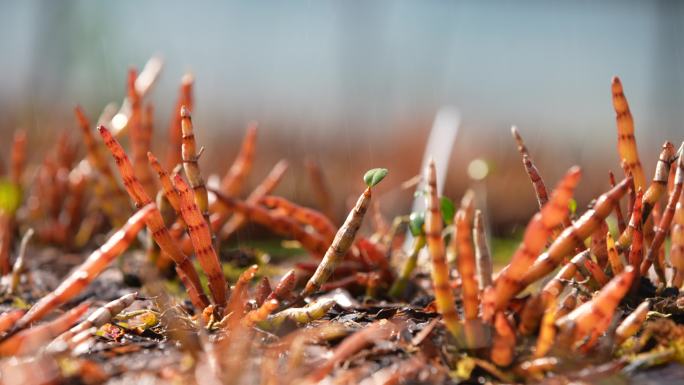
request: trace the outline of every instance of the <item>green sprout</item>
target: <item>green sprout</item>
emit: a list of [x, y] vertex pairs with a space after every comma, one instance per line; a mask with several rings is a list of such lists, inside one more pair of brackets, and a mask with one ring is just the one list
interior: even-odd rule
[[424, 230], [423, 228], [425, 220], [425, 212], [414, 212], [410, 214], [409, 221], [409, 228], [411, 233], [414, 237], [418, 237], [419, 235], [423, 234]]
[[456, 211], [455, 206], [452, 200], [447, 197], [443, 196], [440, 199], [440, 209], [441, 213], [444, 223], [448, 225], [452, 223]]
[[365, 183], [369, 187], [373, 187], [383, 180], [388, 173], [388, 170], [384, 168], [376, 168], [369, 170], [365, 173], [363, 178]]

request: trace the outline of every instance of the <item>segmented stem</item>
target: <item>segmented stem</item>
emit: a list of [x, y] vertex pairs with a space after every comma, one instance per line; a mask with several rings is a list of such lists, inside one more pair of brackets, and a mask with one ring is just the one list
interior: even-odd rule
[[271, 286], [270, 281], [267, 276], [263, 276], [260, 280], [255, 289], [254, 299], [257, 306], [261, 306], [266, 300], [269, 295], [272, 294], [272, 290]]
[[476, 277], [476, 272], [475, 253], [473, 248], [472, 235], [472, 223], [468, 220], [465, 210], [459, 209], [455, 216], [454, 222], [456, 226], [456, 235], [453, 239], [451, 244], [453, 249], [455, 249], [457, 257], [456, 263], [458, 272], [461, 279], [461, 289], [464, 311], [464, 316], [466, 320], [472, 320], [478, 318], [479, 302], [479, 289]]
[[99, 327], [111, 321], [115, 316], [133, 303], [137, 297], [137, 293], [131, 293], [125, 295], [102, 306], [90, 314], [86, 319], [59, 336], [56, 340], [66, 343], [73, 347], [81, 341], [71, 341], [75, 336], [94, 327]]
[[475, 214], [473, 230], [473, 237], [475, 241], [475, 249], [479, 287], [481, 291], [492, 285], [492, 258], [486, 238], [483, 215], [480, 210], [476, 210]]
[[180, 199], [171, 179], [168, 173], [159, 162], [157, 158], [149, 151], [147, 154], [148, 161], [153, 170], [158, 174], [158, 178], [160, 182], [164, 196], [176, 213], [177, 217], [182, 220]]
[[543, 297], [538, 294], [532, 294], [527, 300], [520, 314], [520, 320], [518, 324], [518, 330], [523, 335], [531, 335], [537, 330], [544, 312]]
[[525, 285], [529, 284], [536, 281], [552, 271], [555, 267], [577, 247], [582, 246], [584, 241], [598, 226], [601, 220], [604, 220], [610, 213], [618, 200], [626, 193], [628, 186], [632, 183], [632, 179], [628, 177], [613, 188], [599, 197], [593, 208], [584, 213], [580, 218], [562, 232], [558, 238], [556, 238], [549, 248], [547, 253], [539, 257], [535, 263], [528, 269], [523, 280]]
[[516, 127], [512, 125], [511, 132], [517, 144], [518, 150], [521, 154], [524, 167], [529, 178], [534, 188], [540, 210], [549, 199], [547, 189], [543, 180], [540, 175], [538, 170], [534, 164], [525, 145], [523, 140]]
[[319, 235], [308, 232], [295, 221], [288, 216], [272, 212], [261, 206], [249, 203], [224, 195], [219, 190], [209, 189], [217, 196], [217, 201], [221, 203], [221, 210], [230, 212], [233, 211], [242, 215], [249, 220], [266, 227], [278, 234], [284, 236], [291, 236], [296, 240], [306, 249], [316, 256], [321, 257], [327, 248], [325, 241]]
[[16, 321], [20, 319], [26, 312], [23, 310], [10, 310], [0, 314], [0, 333], [4, 333], [8, 330], [15, 325]]
[[614, 343], [618, 346], [623, 342], [637, 333], [645, 321], [651, 306], [648, 300], [643, 302], [619, 324], [615, 332], [616, 339]]
[[335, 305], [335, 300], [328, 298], [321, 298], [301, 308], [289, 308], [281, 311], [270, 316], [264, 321], [258, 324], [259, 326], [265, 329], [270, 330], [276, 329], [281, 326], [284, 322], [289, 321], [302, 325], [307, 324], [321, 318]]
[[349, 250], [360, 227], [371, 200], [371, 190], [369, 186], [360, 196], [357, 202], [336, 234], [334, 240], [325, 253], [321, 262], [301, 293], [302, 296], [307, 296], [319, 289], [321, 285], [327, 281], [337, 265], [342, 260]]
[[[680, 155], [674, 181], [674, 188], [670, 194], [668, 200], [667, 205], [655, 230], [655, 236], [644, 260], [641, 265], [641, 274], [646, 275], [650, 266], [655, 260], [656, 254], [660, 249], [665, 239], [668, 228], [669, 229], [674, 217], [676, 206], [682, 194], [682, 185], [684, 181], [684, 155]], [[664, 266], [659, 263], [655, 263], [655, 270], [661, 282], [665, 283], [666, 281]]]
[[182, 162], [181, 150], [182, 144], [182, 134], [180, 110], [184, 106], [191, 112], [193, 108], [193, 98], [192, 94], [194, 81], [194, 78], [190, 73], [183, 76], [179, 90], [178, 97], [171, 116], [169, 130], [169, 146], [167, 151], [166, 164], [166, 169], [171, 170]]
[[568, 263], [563, 266], [553, 278], [546, 283], [542, 289], [542, 295], [544, 299], [544, 303], [548, 304], [550, 299], [559, 297], [565, 287], [567, 282], [574, 277], [577, 272], [579, 267], [584, 265], [584, 261], [590, 257], [590, 250], [585, 250], [575, 255]]
[[258, 308], [247, 313], [241, 321], [244, 326], [251, 327], [260, 322], [263, 321], [272, 313], [277, 309], [279, 305], [278, 301], [273, 299], [266, 301]]
[[639, 272], [639, 268], [641, 264], [643, 256], [642, 250], [643, 246], [643, 234], [641, 221], [642, 205], [642, 199], [643, 193], [641, 189], [638, 189], [636, 196], [636, 200], [633, 209], [632, 217], [634, 221], [630, 220], [629, 229], [631, 229], [631, 246], [628, 259], [629, 264], [637, 269], [637, 275]]
[[545, 357], [553, 345], [556, 333], [555, 323], [558, 311], [558, 299], [554, 297], [549, 300], [545, 306], [544, 313], [539, 330], [539, 334], [537, 340], [533, 356], [537, 358]]
[[646, 189], [646, 181], [640, 160], [634, 135], [634, 122], [629, 107], [628, 103], [624, 94], [623, 87], [619, 78], [616, 75], [612, 80], [612, 100], [616, 116], [618, 140], [617, 143], [619, 156], [625, 170], [625, 174], [633, 176], [635, 189]]
[[128, 130], [131, 142], [132, 161], [135, 175], [149, 196], [156, 196], [156, 187], [150, 171], [146, 157], [147, 153], [150, 149], [152, 122], [152, 115], [153, 111], [150, 109], [143, 110], [142, 101], [140, 96], [135, 90], [136, 70], [129, 70], [128, 85], [128, 99], [131, 105], [131, 114], [128, 121]]
[[249, 282], [254, 278], [258, 269], [258, 265], [252, 265], [241, 273], [232, 291], [223, 315], [228, 317], [225, 325], [227, 330], [235, 330], [239, 320], [242, 319], [245, 312], [245, 307], [247, 299], [246, 294]]
[[56, 289], [39, 300], [15, 325], [15, 329], [19, 330], [34, 322], [40, 320], [50, 312], [76, 296], [84, 289], [124, 251], [125, 251], [145, 224], [145, 220], [150, 216], [155, 206], [151, 204], [142, 208], [132, 216], [122, 228], [116, 232], [99, 248], [95, 251], [60, 284]]
[[503, 312], [497, 312], [495, 316], [494, 325], [494, 334], [490, 354], [490, 358], [494, 364], [503, 367], [510, 365], [513, 361], [516, 342], [515, 330]]
[[55, 319], [49, 322], [18, 332], [0, 343], [0, 356], [10, 356], [27, 355], [35, 353], [43, 346], [69, 328], [81, 318], [88, 309], [90, 303], [84, 302]]
[[663, 144], [661, 152], [660, 152], [653, 179], [651, 184], [645, 192], [643, 197], [642, 222], [646, 222], [653, 208], [656, 203], [667, 189], [667, 185], [670, 168], [672, 163], [675, 158], [676, 152], [673, 144], [668, 141]]
[[309, 225], [328, 242], [331, 242], [335, 235], [336, 229], [333, 223], [323, 214], [315, 210], [306, 207], [300, 206], [282, 197], [274, 196], [267, 196], [261, 199], [261, 203], [267, 207], [279, 210], [284, 214], [296, 220], [305, 225]]
[[[490, 319], [494, 310], [503, 310], [511, 298], [526, 286], [523, 281], [530, 267], [546, 244], [547, 239], [555, 227], [562, 223], [569, 210], [569, 202], [581, 176], [581, 170], [577, 167], [572, 167], [558, 184], [552, 195], [551, 200], [530, 221], [524, 234], [523, 241], [514, 254], [508, 266], [499, 275], [494, 283], [493, 298], [494, 309], [486, 307], [484, 314], [484, 319]], [[574, 228], [570, 226], [554, 243], [562, 242], [564, 235]]]
[[276, 286], [266, 299], [267, 300], [276, 299], [281, 302], [285, 301], [292, 296], [296, 283], [296, 277], [295, 270], [291, 269], [284, 275]]
[[608, 231], [608, 225], [604, 219], [593, 233], [592, 232], [591, 239], [590, 250], [595, 257], [598, 264], [601, 268], [605, 268], [608, 263], [608, 252], [606, 246], [606, 234]]
[[610, 232], [606, 232], [606, 245], [608, 254], [608, 258], [611, 269], [613, 275], [616, 275], [620, 273], [624, 270], [624, 264], [620, 256], [617, 251], [616, 247], [615, 242]]
[[670, 260], [672, 265], [673, 273], [671, 283], [671, 287], [681, 288], [684, 283], [684, 199], [681, 199], [677, 204], [671, 229], [671, 239]]
[[425, 235], [432, 266], [431, 274], [437, 310], [442, 316], [446, 326], [450, 333], [456, 338], [460, 338], [462, 328], [456, 311], [454, 295], [449, 282], [449, 268], [446, 259], [445, 247], [442, 238], [443, 222], [440, 209], [440, 204], [437, 192], [435, 162], [431, 160], [426, 171], [427, 190], [426, 197], [426, 202], [427, 210], [425, 218]]
[[210, 231], [208, 222], [204, 220], [188, 186], [180, 175], [176, 174], [173, 179], [174, 185], [178, 193], [181, 205], [180, 208], [181, 214], [187, 226], [188, 232], [194, 248], [196, 257], [203, 269], [207, 275], [209, 281], [208, 285], [214, 301], [219, 307], [226, 303], [226, 282], [218, 256], [212, 244]]
[[574, 341], [579, 341], [589, 336], [589, 341], [593, 341], [607, 329], [616, 307], [629, 290], [635, 277], [635, 270], [632, 266], [628, 266], [625, 271], [614, 278], [597, 293], [592, 300], [583, 304], [567, 315], [557, 321], [557, 325], [561, 328], [573, 327]]
[[[181, 152], [185, 174], [192, 189], [194, 194], [194, 199], [207, 224], [210, 224], [208, 206], [208, 193], [203, 179], [200, 172], [199, 163], [199, 155], [196, 149], [196, 144], [193, 126], [189, 110], [184, 106], [180, 109], [181, 119], [182, 141]], [[211, 235], [211, 229], [208, 229]]]
[[[147, 227], [153, 238], [164, 254], [168, 255], [177, 265], [177, 271], [181, 270], [186, 283], [191, 285], [186, 287], [193, 304], [201, 310], [209, 304], [200, 284], [199, 277], [190, 260], [178, 247], [176, 243], [171, 237], [160, 213], [157, 207], [153, 205], [149, 216], [146, 220]], [[114, 158], [122, 178], [125, 189], [138, 207], [144, 206], [152, 202], [140, 183], [136, 179], [130, 162], [124, 150], [118, 142], [104, 126], [100, 126], [99, 131], [105, 143]]]
[[604, 286], [609, 280], [608, 278], [599, 265], [589, 258], [584, 261], [583, 267], [589, 272], [591, 278], [597, 283], [599, 288]]

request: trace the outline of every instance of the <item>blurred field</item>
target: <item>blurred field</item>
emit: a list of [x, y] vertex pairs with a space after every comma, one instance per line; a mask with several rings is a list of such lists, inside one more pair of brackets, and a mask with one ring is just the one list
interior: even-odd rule
[[[76, 129], [71, 109], [79, 102], [91, 116], [97, 116], [106, 103], [123, 99], [125, 71], [131, 66], [140, 68], [151, 55], [160, 54], [167, 64], [152, 96], [156, 109], [155, 144], [164, 142], [180, 76], [189, 71], [196, 75], [196, 125], [201, 142], [211, 143], [202, 161], [204, 170], [224, 170], [236, 152], [248, 120], [261, 122], [257, 163], [249, 184], [254, 185], [281, 156], [289, 159], [293, 165], [278, 193], [305, 203], [313, 203], [303, 168], [305, 157], [319, 161], [334, 192], [337, 213], [345, 212], [345, 199], [357, 193], [362, 185], [358, 175], [370, 167], [389, 167], [390, 176], [380, 190], [382, 211], [389, 216], [408, 212], [412, 192], [399, 190], [400, 183], [418, 174], [423, 147], [436, 112], [445, 104], [461, 110], [462, 124], [451, 160], [445, 193], [456, 200], [471, 184], [465, 169], [473, 158], [484, 158], [493, 169], [484, 184], [487, 192], [488, 218], [496, 234], [508, 237], [535, 209], [535, 201], [508, 130], [511, 124], [518, 125], [548, 185], [553, 185], [566, 169], [576, 163], [586, 169], [577, 195], [580, 208], [608, 186], [604, 168], [595, 172], [593, 164], [607, 165], [617, 171], [616, 138], [609, 89], [611, 75], [622, 76], [637, 124], [637, 140], [647, 174], [652, 174], [661, 142], [681, 131], [684, 108], [684, 56], [680, 38], [684, 32], [684, 5], [680, 2], [599, 1], [580, 5], [554, 1], [494, 2], [304, 2], [288, 6], [275, 2], [206, 2], [192, 6], [158, 1], [89, 2], [73, 0], [56, 3], [48, 1], [6, 2], [0, 15], [0, 49], [7, 54], [0, 63], [0, 132], [7, 133], [19, 127], [28, 129], [34, 155], [51, 145], [59, 131]], [[1, 141], [0, 148], [6, 152], [8, 141]]]

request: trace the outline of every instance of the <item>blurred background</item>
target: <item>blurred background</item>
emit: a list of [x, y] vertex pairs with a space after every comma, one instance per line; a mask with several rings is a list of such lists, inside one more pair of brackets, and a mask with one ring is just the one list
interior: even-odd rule
[[28, 129], [34, 161], [62, 130], [70, 130], [79, 139], [72, 107], [80, 103], [94, 121], [108, 102], [123, 100], [127, 68], [141, 68], [152, 55], [163, 57], [166, 66], [149, 98], [156, 106], [155, 149], [162, 153], [181, 76], [190, 71], [195, 77], [195, 106], [193, 113], [199, 145], [207, 145], [201, 168], [222, 175], [232, 162], [249, 120], [261, 123], [256, 165], [249, 182], [254, 186], [280, 157], [288, 158], [293, 165], [278, 193], [305, 203], [314, 203], [302, 162], [308, 157], [320, 163], [336, 198], [338, 214], [343, 215], [349, 197], [361, 191], [363, 170], [386, 166], [391, 172], [379, 191], [382, 212], [389, 216], [408, 212], [414, 191], [400, 189], [401, 183], [419, 173], [425, 143], [437, 111], [448, 105], [460, 111], [461, 123], [451, 157], [444, 191], [456, 201], [473, 182], [465, 170], [474, 159], [485, 160], [490, 174], [477, 187], [487, 191], [489, 222], [499, 235], [513, 231], [536, 210], [536, 201], [510, 133], [510, 125], [518, 126], [549, 189], [573, 163], [585, 168], [578, 194], [579, 208], [608, 187], [607, 170], [619, 171], [614, 115], [610, 97], [610, 78], [620, 75], [635, 119], [637, 141], [648, 178], [652, 176], [660, 145], [667, 139], [679, 144], [684, 136], [684, 3], [676, 1], [346, 1], [202, 1], [39, 1], [3, 1], [0, 22], [0, 127], [2, 152], [9, 148], [8, 134], [16, 128]]

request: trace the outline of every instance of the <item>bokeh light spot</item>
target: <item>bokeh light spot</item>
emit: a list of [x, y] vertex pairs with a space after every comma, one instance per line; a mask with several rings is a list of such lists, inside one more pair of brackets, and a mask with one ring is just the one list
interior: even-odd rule
[[474, 180], [483, 180], [488, 175], [489, 171], [489, 167], [486, 162], [482, 159], [477, 158], [471, 161], [468, 166], [467, 171], [470, 178]]

